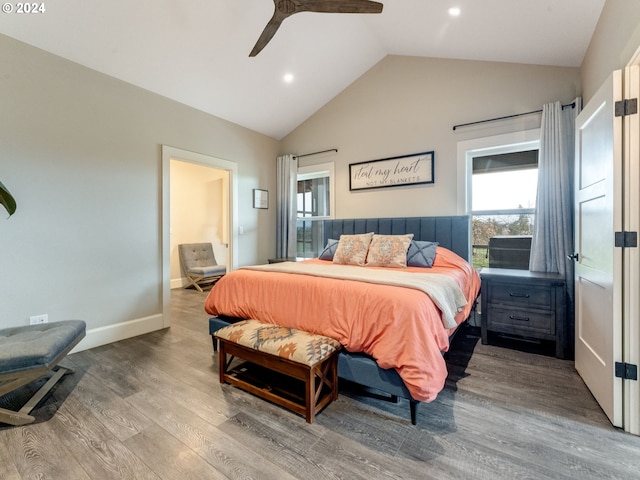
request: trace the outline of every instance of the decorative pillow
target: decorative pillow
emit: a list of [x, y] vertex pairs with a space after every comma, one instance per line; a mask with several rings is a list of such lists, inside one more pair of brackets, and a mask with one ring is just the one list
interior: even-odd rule
[[333, 258], [333, 263], [342, 264], [358, 265], [363, 266], [365, 262], [369, 245], [374, 234], [370, 233], [353, 235], [341, 235], [336, 251]]
[[334, 239], [328, 239], [327, 245], [322, 252], [319, 257], [321, 260], [325, 260], [332, 261], [338, 246], [338, 240]]
[[423, 241], [414, 241], [412, 240], [407, 253], [407, 266], [423, 267], [430, 268], [432, 267], [436, 254], [437, 242]]
[[406, 234], [404, 235], [374, 235], [370, 244], [365, 265], [368, 266], [391, 267], [407, 267], [407, 252], [414, 234]]

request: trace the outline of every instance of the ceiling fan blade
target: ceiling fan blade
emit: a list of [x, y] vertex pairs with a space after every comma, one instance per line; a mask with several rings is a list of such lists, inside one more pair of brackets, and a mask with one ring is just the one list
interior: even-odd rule
[[379, 2], [368, 0], [274, 0], [275, 10], [273, 15], [260, 36], [249, 56], [254, 57], [266, 46], [276, 33], [284, 19], [296, 13], [303, 12], [336, 13], [381, 13], [383, 8], [383, 4]]
[[273, 37], [279, 28], [282, 22], [287, 16], [280, 15], [277, 9], [273, 16], [268, 23], [257, 41], [249, 56], [252, 57], [256, 56], [269, 42]]
[[309, 12], [332, 13], [381, 13], [383, 9], [383, 4], [379, 2], [367, 0], [294, 0], [296, 8], [296, 12]]

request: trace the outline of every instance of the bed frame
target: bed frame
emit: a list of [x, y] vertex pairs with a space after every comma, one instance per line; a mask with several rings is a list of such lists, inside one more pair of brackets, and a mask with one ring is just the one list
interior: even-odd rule
[[[434, 241], [469, 261], [471, 257], [470, 232], [470, 216], [447, 216], [443, 217], [414, 217], [392, 218], [352, 219], [324, 220], [324, 246], [328, 239], [339, 239], [341, 234], [357, 234], [371, 232], [396, 235], [408, 233], [414, 233], [414, 240]], [[381, 369], [372, 357], [363, 353], [352, 353], [343, 349], [339, 354], [338, 367], [338, 377], [364, 387], [386, 393], [388, 397], [374, 396], [396, 402], [399, 397], [409, 399], [411, 420], [412, 424], [416, 426], [418, 401], [413, 399], [398, 373], [393, 369]]]
[[[355, 234], [373, 232], [380, 234], [397, 234], [414, 233], [414, 240], [433, 241], [457, 254], [468, 261], [471, 257], [470, 232], [470, 216], [443, 216], [441, 217], [414, 217], [323, 220], [324, 246], [329, 238], [339, 239], [341, 234]], [[371, 389], [386, 395], [373, 394], [375, 397], [396, 402], [398, 398], [405, 398], [410, 401], [411, 422], [415, 425], [417, 421], [417, 407], [420, 402], [413, 399], [397, 372], [393, 369], [381, 369], [372, 357], [363, 353], [351, 353], [343, 349], [339, 354], [338, 365], [338, 377], [366, 388], [369, 393]], [[212, 317], [210, 321], [210, 332], [213, 339], [214, 351], [217, 347], [213, 334], [220, 328], [229, 324], [233, 319], [222, 317]]]

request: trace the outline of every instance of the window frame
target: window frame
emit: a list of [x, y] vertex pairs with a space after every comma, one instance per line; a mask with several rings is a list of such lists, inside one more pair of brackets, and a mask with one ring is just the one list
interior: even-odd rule
[[[334, 218], [335, 214], [335, 200], [336, 196], [335, 183], [335, 166], [334, 162], [311, 165], [302, 167], [298, 167], [297, 174], [296, 187], [299, 180], [308, 180], [316, 178], [329, 177], [329, 210], [328, 215], [318, 216], [297, 216], [298, 209], [296, 204], [296, 229], [300, 221], [307, 222], [316, 222]], [[323, 246], [323, 239], [320, 237], [319, 251], [314, 253], [316, 257], [321, 253]], [[312, 231], [314, 231], [322, 237], [321, 230], [322, 225], [319, 227], [312, 227]], [[300, 258], [314, 258], [312, 257], [306, 257], [305, 254], [314, 250], [312, 249], [308, 251], [303, 247], [303, 256]], [[298, 237], [296, 249], [299, 247], [301, 241]], [[311, 244], [313, 248], [314, 242], [312, 240]], [[318, 239], [312, 233], [312, 237]]]
[[[329, 162], [327, 163], [319, 164], [302, 167], [298, 167], [297, 174], [296, 187], [298, 181], [325, 177], [329, 176], [329, 215], [319, 216], [313, 216], [303, 217], [296, 215], [296, 220], [309, 220], [314, 221], [334, 218], [335, 204], [335, 167], [334, 162]], [[296, 213], [298, 210], [296, 207]]]
[[476, 215], [495, 214], [535, 214], [535, 209], [513, 209], [482, 211], [473, 212], [472, 207], [472, 191], [473, 157], [478, 156], [501, 154], [526, 150], [539, 149], [540, 141], [540, 129], [532, 129], [524, 131], [474, 139], [458, 142], [457, 148], [458, 152], [458, 191], [457, 208], [458, 214], [471, 216]]
[[[540, 128], [504, 134], [461, 141], [457, 143], [457, 170], [458, 182], [457, 211], [458, 215], [468, 215], [471, 223], [474, 216], [521, 215], [536, 215], [535, 208], [517, 209], [508, 209], [473, 211], [472, 206], [472, 194], [473, 158], [477, 156], [502, 154], [535, 149], [539, 151], [540, 143]], [[469, 228], [469, 243], [472, 243], [473, 228]], [[474, 248], [470, 252], [470, 259], [476, 265], [474, 258]]]

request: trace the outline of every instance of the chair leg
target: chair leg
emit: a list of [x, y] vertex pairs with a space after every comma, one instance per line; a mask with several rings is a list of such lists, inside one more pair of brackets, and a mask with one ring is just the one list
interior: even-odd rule
[[15, 426], [25, 425], [31, 423], [36, 419], [30, 413], [44, 397], [55, 385], [63, 376], [74, 372], [71, 368], [57, 366], [52, 370], [55, 372], [48, 380], [27, 402], [18, 412], [0, 408], [0, 423], [4, 423]]
[[203, 290], [198, 283], [198, 282], [204, 278], [205, 277], [192, 277], [188, 274], [187, 273], [186, 277], [189, 283], [183, 287], [186, 289], [192, 286], [196, 288], [199, 292], [203, 293]]
[[0, 408], [0, 423], [8, 424], [14, 426], [19, 426], [28, 424], [32, 423], [36, 418], [30, 415], [12, 411], [6, 409]]
[[225, 275], [203, 276], [192, 276], [186, 273], [186, 278], [188, 282], [183, 288], [187, 289], [192, 286], [196, 288], [199, 292], [204, 292], [199, 282], [204, 281], [203, 285], [208, 288], [208, 287], [212, 287]]
[[20, 410], [19, 413], [29, 414], [31, 411], [64, 375], [67, 374], [67, 368], [59, 366], [54, 369], [55, 373], [49, 379], [30, 399]]
[[187, 289], [193, 286], [194, 287], [200, 292], [203, 292], [202, 288], [198, 285], [197, 280], [194, 280], [188, 277], [189, 283], [183, 287], [186, 289]]

